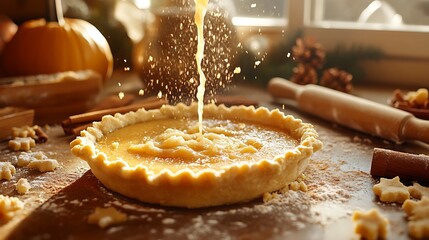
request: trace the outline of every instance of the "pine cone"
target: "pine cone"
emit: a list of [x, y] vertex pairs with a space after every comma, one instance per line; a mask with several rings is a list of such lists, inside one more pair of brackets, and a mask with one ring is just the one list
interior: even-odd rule
[[325, 70], [322, 77], [320, 81], [320, 85], [333, 89], [344, 92], [349, 93], [352, 89], [352, 80], [353, 76], [349, 73], [345, 71], [340, 70], [336, 68], [331, 68], [326, 70]]
[[318, 78], [316, 70], [312, 67], [311, 66], [302, 64], [298, 64], [293, 70], [293, 74], [290, 80], [291, 81], [298, 84], [302, 85], [311, 84], [316, 84]]
[[307, 38], [303, 39], [299, 37], [296, 41], [296, 45], [292, 48], [292, 53], [296, 61], [303, 64], [312, 66], [314, 68], [320, 68], [323, 64], [325, 57], [325, 51], [319, 43], [317, 42], [312, 38]]

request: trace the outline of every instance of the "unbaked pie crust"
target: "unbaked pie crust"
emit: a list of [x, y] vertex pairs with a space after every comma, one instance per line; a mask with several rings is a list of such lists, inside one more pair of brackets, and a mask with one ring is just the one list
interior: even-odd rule
[[294, 180], [304, 172], [311, 155], [322, 147], [322, 143], [317, 139], [318, 135], [312, 125], [276, 110], [270, 111], [266, 108], [259, 108], [239, 106], [228, 107], [211, 104], [204, 106], [203, 139], [198, 132], [197, 104], [186, 105], [180, 104], [174, 106], [167, 105], [155, 110], [142, 109], [122, 115], [104, 116], [101, 122], [96, 122], [70, 143], [73, 154], [87, 161], [94, 175], [108, 188], [129, 197], [150, 203], [180, 207], [195, 208], [222, 205], [248, 201], [260, 197], [263, 193], [278, 190]]

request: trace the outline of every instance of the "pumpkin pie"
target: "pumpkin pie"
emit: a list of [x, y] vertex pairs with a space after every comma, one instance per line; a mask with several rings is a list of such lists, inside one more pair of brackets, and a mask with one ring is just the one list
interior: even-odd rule
[[200, 133], [197, 112], [197, 104], [186, 105], [181, 103], [175, 106], [166, 105], [156, 110], [141, 109], [135, 112], [104, 116], [101, 122], [96, 122], [70, 143], [73, 154], [88, 162], [94, 175], [108, 188], [129, 197], [150, 203], [191, 208], [214, 206], [248, 201], [260, 197], [266, 192], [278, 190], [293, 181], [302, 174], [308, 164], [310, 156], [322, 147], [322, 143], [317, 139], [318, 135], [312, 125], [276, 110], [270, 111], [266, 108], [259, 108], [239, 106], [228, 107], [211, 104], [204, 106], [204, 118], [202, 131]]

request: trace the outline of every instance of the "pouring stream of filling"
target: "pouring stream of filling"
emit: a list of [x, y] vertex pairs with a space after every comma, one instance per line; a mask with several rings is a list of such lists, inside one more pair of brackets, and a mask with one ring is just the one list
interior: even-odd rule
[[198, 31], [198, 44], [196, 56], [197, 67], [199, 75], [199, 80], [200, 82], [197, 91], [198, 108], [199, 126], [199, 133], [202, 138], [202, 130], [203, 108], [204, 102], [205, 86], [206, 78], [204, 73], [201, 68], [201, 65], [204, 54], [204, 38], [203, 34], [204, 18], [207, 10], [208, 0], [195, 0], [195, 23], [197, 27]]

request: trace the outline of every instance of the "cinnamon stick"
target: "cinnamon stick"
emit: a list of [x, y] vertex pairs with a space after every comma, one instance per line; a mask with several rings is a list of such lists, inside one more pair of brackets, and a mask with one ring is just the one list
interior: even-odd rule
[[92, 125], [93, 121], [100, 121], [104, 115], [113, 115], [117, 113], [121, 113], [123, 114], [132, 111], [136, 111], [141, 108], [150, 109], [158, 108], [165, 104], [167, 104], [167, 100], [163, 99], [160, 99], [156, 97], [151, 97], [138, 101], [130, 105], [121, 107], [104, 109], [71, 116], [62, 122], [62, 126], [65, 134], [72, 135], [79, 135], [81, 131]]
[[374, 148], [371, 169], [371, 175], [375, 176], [380, 177], [392, 178], [398, 176], [402, 179], [429, 182], [429, 156], [424, 154], [413, 154], [378, 148]]
[[150, 109], [158, 108], [167, 103], [168, 102], [164, 99], [151, 100], [149, 101], [145, 101], [139, 102], [126, 106], [115, 108], [106, 109], [95, 111], [85, 113], [71, 116], [67, 119], [62, 122], [63, 126], [67, 126], [80, 123], [86, 123], [101, 120], [102, 117], [106, 115], [113, 115], [117, 113], [123, 114], [131, 111], [135, 111], [141, 108]]
[[34, 130], [37, 137], [36, 142], [39, 143], [45, 143], [48, 139], [49, 138], [47, 134], [42, 130], [42, 128], [36, 125], [36, 126], [33, 127]]
[[69, 134], [77, 136], [81, 134], [80, 133], [81, 131], [86, 129], [87, 128], [92, 126], [92, 123], [88, 123], [86, 124], [80, 125], [69, 130]]
[[258, 106], [259, 104], [258, 102], [250, 99], [244, 96], [228, 95], [218, 95], [214, 97], [214, 102], [215, 100], [216, 104], [223, 104], [226, 106], [242, 105], [247, 106]]
[[132, 104], [136, 98], [135, 95], [130, 94], [126, 94], [123, 98], [119, 98], [118, 95], [111, 95], [105, 98], [95, 106], [88, 111], [95, 111], [112, 108], [120, 107]]

